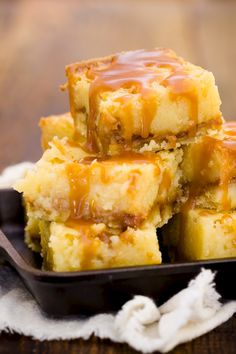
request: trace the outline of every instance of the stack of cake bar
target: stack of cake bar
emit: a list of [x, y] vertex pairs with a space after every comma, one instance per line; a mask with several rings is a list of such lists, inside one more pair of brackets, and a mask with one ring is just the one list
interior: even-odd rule
[[232, 257], [236, 256], [236, 159], [236, 123], [230, 122], [223, 124], [221, 134], [217, 137], [202, 137], [195, 143], [184, 148], [183, 161], [181, 165], [185, 184], [188, 188], [189, 194], [187, 202], [183, 205], [180, 211], [163, 230], [165, 243], [169, 245], [172, 256], [176, 259], [197, 260]]
[[220, 99], [212, 73], [185, 61], [170, 50], [159, 48], [151, 51], [137, 50], [69, 65], [66, 69], [68, 81], [64, 88], [69, 90], [70, 113], [41, 119], [43, 156], [21, 181], [17, 182], [16, 189], [23, 194], [27, 217], [26, 242], [33, 250], [41, 252], [45, 269], [57, 271], [69, 271], [161, 263], [161, 253], [158, 242], [158, 234], [162, 233], [166, 244], [174, 255], [188, 259], [214, 258], [236, 255], [235, 241], [236, 237], [236, 216], [230, 210], [236, 208], [236, 188], [233, 179], [236, 174], [236, 162], [234, 165], [234, 125], [225, 125], [220, 111]]

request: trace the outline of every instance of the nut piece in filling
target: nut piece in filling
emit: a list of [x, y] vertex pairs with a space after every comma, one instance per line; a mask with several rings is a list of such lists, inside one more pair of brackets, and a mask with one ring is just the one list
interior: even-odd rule
[[158, 48], [150, 51], [144, 50], [129, 51], [103, 58], [86, 61], [69, 65], [66, 69], [70, 99], [71, 113], [75, 121], [75, 126], [78, 133], [78, 140], [91, 152], [111, 153], [140, 146], [153, 139], [157, 144], [155, 148], [165, 140], [167, 147], [174, 147], [177, 140], [187, 136], [192, 137], [201, 133], [205, 134], [208, 129], [218, 129], [222, 123], [219, 94], [212, 73], [185, 61], [169, 49]]

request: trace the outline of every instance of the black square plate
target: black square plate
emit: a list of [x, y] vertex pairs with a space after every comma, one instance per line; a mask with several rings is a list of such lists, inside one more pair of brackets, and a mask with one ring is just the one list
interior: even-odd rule
[[1, 189], [0, 194], [0, 225], [2, 232], [0, 232], [0, 251], [1, 257], [13, 266], [37, 301], [43, 311], [50, 315], [59, 317], [63, 316], [81, 314], [88, 315], [98, 313], [118, 310], [124, 303], [135, 295], [144, 295], [153, 298], [157, 303], [161, 303], [169, 297], [186, 286], [190, 279], [197, 275], [202, 267], [208, 268], [217, 271], [216, 279], [217, 289], [225, 299], [236, 299], [236, 290], [233, 279], [236, 269], [236, 258], [218, 260], [178, 263], [165, 263], [161, 265], [141, 266], [89, 271], [71, 272], [54, 272], [41, 270], [41, 260], [39, 255], [32, 252], [27, 248], [24, 242], [24, 214], [20, 194], [10, 189]]

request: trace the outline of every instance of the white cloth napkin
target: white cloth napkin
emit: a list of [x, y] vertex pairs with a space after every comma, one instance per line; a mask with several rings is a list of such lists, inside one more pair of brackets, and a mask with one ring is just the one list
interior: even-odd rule
[[[220, 296], [215, 289], [214, 278], [214, 273], [210, 270], [203, 269], [197, 277], [189, 283], [188, 287], [177, 294], [161, 306], [157, 307], [152, 299], [142, 296], [136, 296], [125, 304], [117, 314], [101, 314], [86, 319], [78, 317], [78, 318], [57, 320], [49, 318], [41, 312], [35, 301], [25, 288], [16, 274], [6, 266], [1, 266], [0, 271], [0, 331], [16, 332], [40, 340], [67, 339], [83, 338], [88, 339], [92, 334], [101, 338], [107, 338], [115, 342], [121, 342], [128, 343], [131, 347], [144, 353], [150, 353], [157, 350], [164, 353], [172, 349], [179, 344], [193, 339], [208, 332], [229, 319], [236, 311], [236, 301], [232, 301], [222, 305], [219, 301]], [[22, 166], [27, 169], [33, 165], [17, 165], [15, 170], [13, 165], [8, 172], [9, 180], [4, 179], [5, 187], [9, 186], [26, 172]], [[19, 171], [15, 175], [14, 171]]]
[[8, 167], [3, 170], [0, 176], [0, 188], [8, 188], [12, 186], [16, 181], [24, 176], [27, 170], [33, 168], [34, 164], [31, 162], [24, 162], [14, 165]]
[[174, 296], [164, 304], [158, 308], [150, 298], [142, 296], [136, 296], [125, 304], [117, 314], [101, 314], [86, 319], [78, 317], [78, 318], [57, 320], [49, 318], [41, 312], [35, 301], [25, 288], [15, 273], [5, 265], [0, 268], [0, 331], [16, 332], [40, 340], [69, 339], [81, 338], [87, 339], [93, 334], [98, 337], [110, 339], [115, 342], [121, 342], [128, 343], [131, 347], [144, 353], [150, 353], [157, 350], [164, 353], [170, 350], [179, 344], [193, 339], [211, 330], [229, 319], [236, 311], [236, 300], [223, 305], [219, 301], [220, 295], [215, 291], [214, 276], [212, 270], [203, 270], [196, 278], [189, 283], [188, 287]]

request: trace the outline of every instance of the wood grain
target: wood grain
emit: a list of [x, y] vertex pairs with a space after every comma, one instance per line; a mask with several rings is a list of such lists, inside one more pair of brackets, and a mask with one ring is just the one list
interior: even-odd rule
[[[131, 354], [139, 353], [132, 349], [125, 344], [121, 344], [113, 343], [108, 340], [103, 340], [93, 337], [86, 341], [82, 340], [62, 341], [42, 341], [44, 342], [37, 341], [18, 335], [2, 334], [0, 337], [0, 353], [3, 354], [15, 353], [20, 354], [27, 354], [31, 353], [38, 354], [63, 354], [67, 353], [74, 354]], [[211, 332], [188, 343], [180, 345], [169, 353], [172, 354], [216, 354], [235, 354], [236, 342], [236, 318], [234, 317], [226, 323]]]
[[[236, 101], [235, 97], [236, 87], [236, 47], [235, 43], [236, 31], [236, 1], [198, 0], [85, 0], [78, 1], [72, 0], [14, 1], [2, 0], [0, 4], [0, 125], [1, 130], [0, 147], [0, 168], [24, 160], [37, 160], [40, 156], [39, 130], [37, 124], [39, 116], [68, 111], [68, 99], [66, 94], [59, 91], [58, 86], [65, 81], [64, 70], [65, 65], [74, 61], [108, 54], [122, 50], [140, 48], [149, 48], [157, 46], [171, 47], [188, 60], [214, 71], [223, 102], [222, 109], [226, 118], [235, 119]], [[0, 353], [81, 353], [136, 353], [126, 345], [115, 344], [94, 338], [87, 341], [79, 340], [65, 341], [39, 342], [17, 335], [2, 334], [0, 338]], [[234, 318], [210, 333], [175, 349], [172, 353], [213, 353], [236, 353], [236, 319]]]

